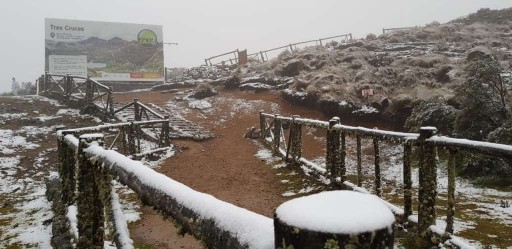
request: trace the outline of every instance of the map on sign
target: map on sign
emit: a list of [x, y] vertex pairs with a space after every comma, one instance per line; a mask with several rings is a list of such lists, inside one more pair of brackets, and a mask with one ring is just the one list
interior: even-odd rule
[[154, 25], [120, 23], [55, 19], [46, 18], [45, 23], [45, 70], [53, 74], [88, 76], [96, 80], [113, 81], [163, 81], [164, 73], [163, 38], [162, 26]]

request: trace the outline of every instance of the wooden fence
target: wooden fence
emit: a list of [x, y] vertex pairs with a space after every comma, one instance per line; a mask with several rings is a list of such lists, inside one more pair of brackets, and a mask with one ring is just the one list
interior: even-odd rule
[[[258, 60], [264, 62], [269, 60], [268, 53], [273, 51], [282, 50], [288, 50], [292, 52], [297, 49], [297, 45], [310, 44], [314, 43], [314, 44], [322, 46], [324, 41], [338, 38], [342, 38], [344, 42], [351, 41], [353, 40], [352, 34], [351, 33], [347, 34], [339, 35], [328, 37], [312, 40], [298, 42], [278, 47], [249, 54], [247, 56], [248, 59], [253, 59]], [[238, 57], [240, 52], [237, 48], [237, 50], [232, 51], [211, 57], [205, 59], [205, 66], [221, 65], [226, 65], [229, 61], [230, 65], [237, 64], [242, 59]], [[223, 57], [228, 55], [232, 55], [233, 57], [226, 59], [216, 63], [212, 63], [212, 59]]]
[[38, 81], [38, 94], [73, 103], [81, 107], [91, 107], [98, 110], [103, 117], [112, 117], [114, 110], [114, 105], [112, 89], [88, 77], [69, 75], [61, 75], [45, 73]]
[[[416, 228], [418, 236], [431, 243], [432, 241], [443, 242], [447, 241], [457, 248], [472, 248], [453, 235], [455, 209], [456, 167], [463, 159], [456, 154], [465, 151], [508, 159], [512, 159], [512, 146], [507, 145], [438, 136], [436, 127], [422, 127], [418, 133], [407, 133], [387, 131], [342, 125], [339, 118], [333, 118], [329, 122], [300, 118], [299, 116], [285, 117], [273, 114], [260, 113], [260, 123], [262, 139], [270, 144], [274, 153], [282, 157], [288, 162], [305, 165], [318, 174], [330, 180], [330, 185], [334, 188], [351, 189], [359, 192], [371, 193], [362, 187], [364, 179], [362, 169], [362, 152], [361, 147], [362, 139], [372, 140], [374, 155], [374, 172], [373, 193], [380, 197], [382, 193], [381, 167], [380, 148], [382, 143], [400, 144], [403, 148], [403, 209], [384, 200], [396, 215], [400, 223], [407, 227]], [[302, 156], [302, 127], [311, 127], [326, 130], [326, 164], [324, 168], [308, 160]], [[437, 168], [437, 150], [446, 150], [448, 154], [447, 165], [448, 186], [446, 227], [444, 231], [436, 226]], [[348, 136], [355, 137], [357, 158], [356, 163], [357, 171], [356, 178], [358, 183], [354, 184], [346, 180], [346, 160], [347, 153], [346, 140]], [[412, 171], [413, 149], [418, 155], [419, 177], [419, 190], [417, 196], [413, 196], [412, 179]], [[417, 216], [413, 214], [413, 197], [418, 201], [418, 211]], [[286, 128], [289, 133], [285, 136]]]

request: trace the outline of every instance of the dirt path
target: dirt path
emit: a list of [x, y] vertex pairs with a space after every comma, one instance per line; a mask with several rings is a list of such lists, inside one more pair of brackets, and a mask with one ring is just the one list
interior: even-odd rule
[[[298, 114], [304, 117], [324, 119], [320, 113], [304, 108], [294, 107], [283, 101], [281, 97], [274, 93], [257, 93], [224, 91], [219, 95], [207, 99], [213, 107], [203, 110], [189, 109], [186, 102], [168, 102], [174, 99], [176, 95], [156, 92], [125, 94], [116, 97], [117, 101], [128, 102], [137, 97], [142, 103], [152, 103], [177, 111], [186, 118], [197, 123], [215, 133], [216, 138], [201, 142], [177, 140], [172, 142], [183, 150], [175, 156], [169, 159], [157, 170], [176, 180], [185, 184], [196, 190], [210, 194], [219, 199], [272, 218], [275, 208], [288, 199], [282, 195], [286, 190], [286, 186], [281, 183], [280, 177], [276, 175], [276, 171], [255, 156], [259, 148], [253, 141], [242, 137], [248, 128], [259, 125], [259, 117], [258, 112], [262, 110], [268, 112], [286, 115]], [[170, 222], [163, 219], [153, 211], [145, 208], [140, 220], [130, 227], [132, 238], [142, 244], [156, 248], [202, 248], [200, 244], [190, 240], [189, 236], [182, 239], [177, 238], [175, 229], [169, 226]]]

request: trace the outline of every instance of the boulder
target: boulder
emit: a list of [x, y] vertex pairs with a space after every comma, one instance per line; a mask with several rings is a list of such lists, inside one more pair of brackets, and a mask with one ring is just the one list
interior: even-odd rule
[[304, 62], [304, 61], [297, 59], [293, 59], [281, 65], [279, 65], [276, 69], [276, 74], [280, 75], [281, 76], [287, 76], [291, 77], [299, 75], [300, 72], [304, 70], [308, 69], [308, 67]]

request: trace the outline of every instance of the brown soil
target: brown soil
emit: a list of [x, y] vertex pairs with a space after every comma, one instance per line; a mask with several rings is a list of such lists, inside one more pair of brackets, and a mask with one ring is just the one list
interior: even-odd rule
[[[176, 180], [185, 184], [196, 190], [210, 194], [219, 199], [272, 218], [274, 210], [288, 198], [281, 196], [287, 190], [276, 175], [276, 171], [254, 156], [259, 148], [250, 140], [242, 138], [247, 128], [259, 126], [259, 117], [258, 112], [262, 110], [271, 113], [278, 112], [283, 115], [297, 114], [309, 118], [325, 119], [322, 115], [315, 111], [300, 107], [292, 106], [275, 93], [256, 93], [232, 91], [224, 91], [220, 95], [207, 99], [214, 107], [205, 111], [193, 110], [189, 111], [185, 117], [214, 132], [215, 138], [202, 142], [179, 140], [172, 141], [179, 148], [184, 148], [182, 152], [169, 159], [157, 170]], [[155, 215], [154, 211], [144, 208], [140, 220], [131, 227], [131, 235], [133, 239], [145, 245], [157, 248], [202, 248], [199, 242], [191, 240], [187, 237], [178, 240], [177, 230], [169, 226], [170, 222], [162, 220], [161, 216]], [[126, 94], [116, 97], [116, 101], [123, 102], [130, 102], [134, 97], [145, 103], [149, 102], [163, 106], [176, 96], [155, 92]], [[186, 103], [179, 104], [184, 109]], [[316, 151], [322, 151], [316, 148], [310, 148]], [[248, 102], [251, 106], [244, 106]]]

